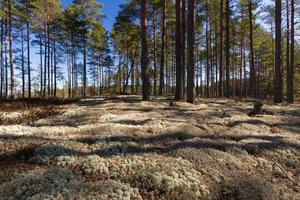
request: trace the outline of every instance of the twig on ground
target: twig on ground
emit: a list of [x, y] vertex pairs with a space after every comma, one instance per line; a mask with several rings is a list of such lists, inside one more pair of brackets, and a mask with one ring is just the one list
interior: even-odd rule
[[267, 157], [273, 162], [272, 167], [273, 170], [276, 165], [282, 172], [283, 172], [287, 179], [288, 179], [295, 185], [299, 187], [300, 187], [300, 185], [292, 178], [288, 175], [282, 166], [281, 166], [271, 158], [268, 156]]
[[283, 172], [286, 177], [287, 178], [297, 186], [300, 187], [300, 185], [293, 179], [287, 174], [283, 168], [284, 167], [282, 167], [278, 164], [275, 162], [273, 164], [273, 168], [275, 166], [279, 167], [279, 169]]

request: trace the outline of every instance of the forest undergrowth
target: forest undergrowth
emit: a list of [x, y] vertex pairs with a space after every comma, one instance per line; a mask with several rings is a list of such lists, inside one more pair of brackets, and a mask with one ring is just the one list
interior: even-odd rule
[[180, 199], [260, 199], [264, 200], [277, 199], [300, 199], [300, 105], [274, 104], [263, 102], [262, 112], [253, 114], [253, 100], [197, 99], [195, 105], [182, 102], [173, 102], [165, 97], [155, 97], [149, 102], [141, 101], [138, 96], [117, 96], [102, 98], [95, 97], [70, 102], [34, 103], [1, 103], [0, 122], [0, 191], [1, 199], [165, 199], [173, 200]]

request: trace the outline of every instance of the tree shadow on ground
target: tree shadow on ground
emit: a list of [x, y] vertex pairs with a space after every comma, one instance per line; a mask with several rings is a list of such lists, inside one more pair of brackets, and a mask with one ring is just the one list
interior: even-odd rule
[[[240, 136], [227, 136], [219, 137], [211, 135], [205, 135], [197, 136], [181, 132], [175, 132], [171, 133], [166, 133], [153, 136], [138, 137], [134, 136], [122, 136], [100, 137], [89, 137], [79, 138], [74, 141], [88, 145], [99, 143], [107, 144], [107, 146], [90, 152], [81, 152], [77, 150], [67, 148], [61, 145], [55, 145], [45, 146], [45, 148], [39, 150], [49, 156], [56, 156], [63, 155], [74, 156], [78, 155], [83, 156], [94, 155], [98, 155], [106, 157], [111, 156], [135, 154], [155, 153], [160, 154], [168, 154], [180, 149], [190, 148], [201, 149], [214, 149], [225, 152], [229, 149], [236, 148], [247, 151], [250, 154], [256, 155], [265, 150], [270, 150], [292, 148], [300, 150], [300, 145], [287, 142], [283, 137], [261, 136], [246, 135]], [[0, 161], [16, 159], [22, 159], [30, 157], [32, 155], [35, 148], [40, 146], [36, 144], [13, 152], [4, 153], [0, 154]], [[51, 140], [46, 140], [43, 138], [27, 136], [26, 140], [42, 140], [44, 143]], [[245, 140], [248, 139], [252, 139], [263, 140], [259, 142], [237, 143], [237, 141]], [[16, 139], [16, 136], [6, 136], [1, 137], [6, 140], [11, 139], [11, 140]], [[137, 143], [137, 145], [132, 145], [131, 142]]]
[[[234, 148], [238, 148], [246, 151], [250, 154], [258, 154], [264, 150], [269, 150], [289, 148], [294, 148], [300, 150], [300, 145], [287, 142], [283, 137], [263, 136], [244, 135], [240, 136], [224, 136], [220, 137], [211, 135], [203, 135], [199, 137], [194, 135], [180, 132], [168, 133], [145, 137], [127, 136], [117, 136], [97, 138], [93, 137], [87, 137], [76, 140], [85, 144], [108, 143], [112, 143], [117, 142], [118, 144], [91, 152], [88, 154], [96, 154], [102, 156], [110, 156], [122, 154], [133, 154], [156, 153], [161, 153], [163, 154], [186, 148], [207, 149], [214, 149], [225, 152], [229, 149]], [[260, 140], [259, 142], [237, 143], [239, 141], [249, 139]], [[129, 143], [134, 142], [138, 144], [134, 146]]]
[[244, 124], [257, 125], [263, 125], [270, 126], [270, 124], [257, 119], [250, 119], [248, 120], [239, 120], [230, 122], [227, 126], [227, 127], [231, 128], [236, 126]]
[[21, 161], [26, 161], [30, 158], [32, 157], [34, 150], [40, 145], [29, 145], [21, 149], [15, 151], [9, 152], [5, 152], [1, 154], [0, 155], [0, 163], [3, 162], [6, 164], [11, 163], [13, 163]]
[[33, 126], [34, 127], [44, 127], [59, 126], [76, 127], [80, 126], [94, 123], [96, 121], [95, 117], [97, 117], [89, 114], [89, 113], [79, 113], [75, 115], [66, 116], [62, 116], [64, 117], [59, 116], [56, 118], [50, 118], [42, 119], [42, 121], [38, 121], [38, 123], [34, 123]]
[[87, 144], [95, 144], [100, 142], [101, 143], [106, 142], [104, 143], [115, 142], [122, 142], [126, 143], [130, 142], [134, 142], [142, 144], [160, 143], [176, 141], [178, 140], [180, 141], [194, 138], [196, 136], [194, 136], [190, 134], [179, 132], [175, 132], [177, 133], [164, 133], [156, 135], [143, 137], [144, 136], [120, 136], [100, 137], [86, 137], [78, 139], [76, 141]]
[[23, 135], [16, 135], [4, 134], [0, 134], [0, 141], [9, 141], [21, 139], [21, 140], [30, 141], [50, 141], [53, 140], [42, 136], [29, 135], [31, 136]]
[[[102, 156], [113, 156], [123, 154], [142, 154], [149, 153], [168, 154], [177, 150], [186, 148], [205, 149], [214, 149], [225, 152], [229, 149], [236, 148], [247, 151], [250, 154], [256, 155], [265, 150], [270, 150], [292, 148], [300, 150], [300, 145], [296, 143], [292, 143], [286, 140], [286, 138], [278, 136], [270, 136], [264, 135], [260, 136], [254, 135], [225, 135], [209, 134], [205, 132], [198, 132], [191, 134], [184, 130], [180, 131], [171, 131], [154, 135], [140, 136], [133, 135], [133, 136], [124, 135], [100, 137], [98, 136], [90, 136], [77, 138], [72, 140], [89, 146], [99, 143], [106, 144], [100, 148], [90, 152], [85, 153], [70, 149], [63, 149], [66, 147], [60, 146], [51, 146], [51, 152], [66, 152], [66, 155], [92, 155], [96, 154]], [[46, 142], [53, 141], [60, 142], [57, 140], [51, 139], [40, 136], [18, 136], [6, 134], [4, 135], [0, 135], [0, 140], [5, 142], [9, 141], [18, 140], [25, 142], [35, 141]], [[10, 160], [14, 158], [20, 159], [24, 153], [26, 158], [28, 155], [28, 149], [22, 149], [14, 153], [6, 153], [0, 154], [0, 161]], [[248, 123], [263, 123], [262, 121], [253, 120]], [[237, 122], [233, 125], [235, 126], [240, 123], [245, 123], [243, 122]], [[124, 121], [121, 123], [132, 123], [129, 121]], [[131, 145], [132, 142], [137, 144]], [[144, 123], [147, 123], [147, 119]]]
[[[290, 118], [288, 118], [283, 120], [279, 123], [274, 123], [270, 122], [270, 123], [257, 119], [241, 120], [233, 121], [228, 123], [227, 127], [232, 128], [240, 125], [247, 124], [258, 126], [256, 125], [262, 125], [270, 127], [274, 127], [289, 131], [294, 131], [292, 132], [297, 133], [297, 130], [300, 130], [300, 119]], [[298, 133], [299, 135], [299, 132]]]

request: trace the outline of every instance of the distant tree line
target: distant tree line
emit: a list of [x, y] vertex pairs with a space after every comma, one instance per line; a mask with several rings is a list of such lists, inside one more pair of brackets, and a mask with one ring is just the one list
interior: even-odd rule
[[[211, 0], [194, 1], [178, 0], [174, 1], [168, 0], [159, 1], [155, 0], [140, 1], [140, 4], [133, 0], [121, 6], [113, 32], [113, 40], [120, 59], [124, 61], [118, 70], [119, 80], [126, 80], [126, 73], [133, 77], [131, 83], [134, 84], [134, 77], [139, 78], [139, 71], [129, 68], [127, 56], [130, 56], [132, 50], [140, 52], [142, 81], [146, 88], [142, 87], [144, 99], [149, 99], [150, 94], [157, 95], [167, 94], [174, 95], [176, 100], [181, 100], [185, 99], [189, 102], [193, 102], [196, 96], [209, 97], [234, 97], [273, 98], [275, 103], [279, 103], [286, 99], [288, 103], [293, 103], [295, 95], [299, 95], [298, 87], [300, 83], [299, 60], [295, 55], [300, 53], [298, 44], [295, 38], [295, 31], [297, 12], [297, 5], [294, 0], [278, 1], [271, 2], [267, 5], [258, 0]], [[141, 31], [141, 38], [135, 37], [135, 40], [130, 37], [133, 32], [128, 30]], [[139, 26], [139, 18], [141, 28], [127, 29], [126, 27]], [[141, 41], [140, 50], [133, 44]], [[124, 34], [128, 36], [129, 40], [124, 40]], [[120, 86], [128, 83], [119, 81]]]
[[[52, 98], [60, 97], [66, 94], [68, 98], [73, 98], [81, 96], [86, 96], [88, 89], [93, 93], [100, 92], [92, 88], [88, 88], [88, 82], [89, 76], [98, 81], [97, 86], [104, 80], [101, 76], [101, 70], [106, 69], [113, 65], [110, 53], [108, 39], [109, 36], [102, 24], [102, 20], [104, 16], [101, 12], [102, 4], [95, 0], [74, 0], [72, 4], [65, 8], [62, 5], [60, 0], [0, 0], [1, 12], [1, 31], [0, 92], [0, 98], [29, 98], [33, 97]], [[40, 63], [33, 65], [31, 58], [33, 58]], [[63, 90], [67, 91], [61, 95], [56, 93]], [[58, 82], [62, 83], [58, 87]]]
[[[0, 0], [1, 16], [0, 98], [30, 98], [34, 97], [49, 98], [75, 98], [93, 95], [116, 94], [142, 94], [144, 100], [149, 100], [151, 95], [174, 95], [175, 100], [186, 100], [193, 104], [195, 97], [250, 97], [263, 99], [272, 98], [277, 104], [285, 100], [291, 104], [300, 94], [300, 68], [299, 45], [296, 33], [298, 26], [296, 19], [299, 18], [299, 5], [293, 0], [275, 0], [265, 4], [260, 0], [138, 0], [131, 0], [121, 5], [112, 30], [109, 34], [101, 23], [104, 16], [101, 12], [102, 4], [95, 0], [74, 0], [72, 4], [64, 8], [59, 0]], [[40, 63], [33, 65], [32, 57]]]

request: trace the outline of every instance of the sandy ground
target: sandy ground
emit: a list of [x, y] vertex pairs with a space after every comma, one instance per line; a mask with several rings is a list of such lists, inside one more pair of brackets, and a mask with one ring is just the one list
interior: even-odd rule
[[247, 116], [253, 106], [252, 102], [221, 99], [197, 100], [196, 105], [179, 102], [174, 105], [167, 98], [155, 98], [150, 102], [142, 102], [138, 96], [120, 96], [111, 98], [89, 98], [67, 105], [58, 106], [57, 111], [48, 118], [35, 118], [29, 123], [20, 122], [28, 115], [19, 110], [0, 112], [0, 122], [10, 122], [0, 124], [0, 199], [145, 199], [166, 199], [170, 200], [183, 199], [234, 199], [245, 200], [300, 199], [300, 105], [264, 105], [264, 114], [251, 117]]

